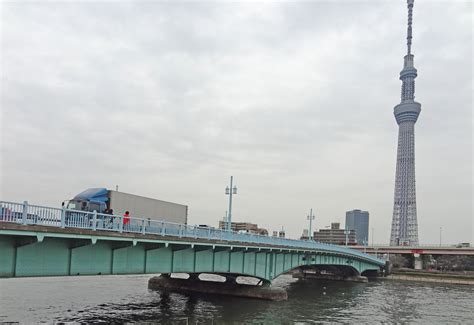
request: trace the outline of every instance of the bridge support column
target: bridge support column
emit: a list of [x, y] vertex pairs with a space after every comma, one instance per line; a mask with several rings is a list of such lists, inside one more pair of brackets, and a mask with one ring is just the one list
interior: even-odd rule
[[189, 277], [188, 280], [193, 281], [200, 281], [199, 276], [200, 273], [189, 273]]
[[237, 275], [229, 274], [220, 274], [226, 278], [225, 284], [226, 283], [230, 285], [237, 285]]
[[187, 279], [169, 277], [169, 273], [166, 277], [162, 275], [150, 278], [148, 284], [148, 289], [157, 290], [163, 292], [182, 292], [186, 293], [193, 292], [198, 293], [215, 294], [236, 296], [240, 297], [279, 301], [287, 300], [287, 293], [285, 289], [281, 288], [274, 288], [268, 285], [248, 285], [236, 283], [235, 276], [226, 277], [228, 281], [224, 282], [204, 281], [200, 280], [197, 273], [194, 273], [195, 276], [191, 276]]
[[417, 270], [422, 270], [423, 268], [423, 260], [421, 254], [415, 253], [414, 256], [414, 269]]

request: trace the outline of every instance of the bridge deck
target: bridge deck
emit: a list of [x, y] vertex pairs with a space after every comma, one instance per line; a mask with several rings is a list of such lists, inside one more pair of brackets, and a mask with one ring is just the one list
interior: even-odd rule
[[31, 276], [114, 274], [167, 273], [210, 273], [253, 276], [268, 282], [283, 273], [296, 268], [312, 268], [321, 271], [338, 272], [346, 277], [357, 274], [378, 272], [385, 262], [373, 256], [345, 247], [316, 242], [250, 234], [244, 234], [207, 227], [200, 227], [154, 220], [147, 218], [131, 218], [126, 220], [123, 216], [103, 214], [93, 212], [53, 208], [41, 206], [0, 201], [0, 277]]
[[121, 233], [98, 230], [68, 228], [34, 225], [24, 225], [8, 222], [0, 222], [0, 277], [37, 276], [54, 276], [109, 274], [178, 273], [208, 273], [225, 274], [230, 277], [240, 275], [256, 277], [268, 282], [283, 273], [296, 268], [308, 268], [341, 273], [344, 277], [367, 272], [378, 272], [383, 264], [372, 257], [355, 251], [344, 252], [324, 246], [323, 249], [236, 241], [199, 238], [184, 238], [176, 236], [163, 236], [151, 234]]
[[358, 246], [350, 246], [354, 249], [372, 254], [417, 254], [440, 255], [474, 255], [474, 247], [446, 247], [424, 246]]
[[37, 225], [25, 225], [9, 222], [0, 222], [0, 235], [30, 236], [37, 237], [38, 241], [42, 241], [44, 237], [68, 238], [98, 240], [103, 239], [112, 240], [129, 241], [135, 244], [138, 242], [156, 242], [168, 244], [179, 244], [193, 246], [197, 246], [226, 247], [256, 248], [260, 250], [293, 252], [304, 253], [314, 253], [329, 254], [337, 256], [348, 256], [359, 260], [376, 264], [380, 266], [384, 265], [385, 262], [367, 254], [362, 254], [356, 250], [344, 249], [342, 252], [340, 247], [333, 245], [329, 245], [310, 248], [302, 246], [289, 246], [281, 244], [275, 244], [259, 243], [248, 241], [229, 240], [183, 237], [167, 235], [164, 236], [153, 234], [130, 233], [124, 232], [120, 233], [101, 230], [95, 230], [76, 228], [65, 228]]
[[25, 231], [38, 231], [43, 236], [56, 236], [53, 234], [62, 234], [62, 236], [104, 236], [108, 238], [119, 238], [140, 241], [146, 241], [155, 240], [159, 241], [170, 240], [188, 243], [206, 243], [212, 245], [218, 244], [227, 246], [238, 245], [302, 251], [325, 252], [340, 256], [347, 256], [376, 265], [382, 266], [385, 262], [373, 256], [342, 246], [332, 245], [318, 242], [297, 240], [276, 237], [251, 234], [245, 234], [208, 227], [204, 228], [200, 227], [154, 220], [147, 218], [130, 218], [126, 224], [123, 216], [103, 214], [95, 212], [82, 211], [63, 208], [59, 209], [45, 206], [31, 205], [26, 202], [22, 203], [0, 201], [0, 223], [4, 234], [9, 231], [17, 230], [25, 234]]

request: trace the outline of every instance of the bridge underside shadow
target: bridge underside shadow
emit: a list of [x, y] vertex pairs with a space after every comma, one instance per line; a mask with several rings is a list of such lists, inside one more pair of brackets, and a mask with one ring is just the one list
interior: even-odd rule
[[374, 278], [378, 276], [378, 270], [364, 270], [361, 274], [358, 270], [351, 266], [343, 265], [309, 265], [305, 266], [302, 266], [295, 269], [291, 272], [294, 278], [305, 280], [311, 279], [326, 280], [346, 281], [357, 282], [368, 282], [368, 278]]

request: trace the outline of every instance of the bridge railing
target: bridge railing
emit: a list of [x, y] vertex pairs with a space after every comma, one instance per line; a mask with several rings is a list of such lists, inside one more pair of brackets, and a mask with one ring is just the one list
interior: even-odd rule
[[208, 227], [204, 227], [154, 220], [150, 218], [127, 218], [123, 216], [77, 210], [31, 205], [26, 202], [20, 203], [0, 201], [0, 222], [11, 222], [29, 225], [40, 225], [67, 228], [77, 228], [125, 233], [134, 233], [159, 235], [222, 241], [230, 241], [246, 243], [266, 244], [270, 245], [336, 252], [356, 256], [380, 264], [385, 263], [381, 260], [358, 251], [341, 246], [334, 245], [312, 241], [308, 241], [246, 233], [241, 233]]
[[[409, 245], [401, 245], [397, 246], [386, 243], [379, 244], [375, 243], [376, 244], [369, 244], [365, 247], [368, 249], [379, 249], [394, 248], [411, 249], [432, 248], [456, 248], [465, 247], [469, 248], [469, 246], [460, 246], [463, 244], [453, 244], [447, 243], [440, 246], [439, 242], [438, 244], [429, 243], [427, 244], [423, 243], [419, 243], [419, 244], [415, 246]], [[361, 249], [359, 248], [364, 248], [364, 246], [360, 245], [358, 245], [353, 248]]]
[[19, 222], [25, 224], [33, 224], [57, 226], [60, 225], [62, 209], [34, 205], [30, 205], [26, 202], [22, 203], [8, 202], [0, 201], [0, 221]]

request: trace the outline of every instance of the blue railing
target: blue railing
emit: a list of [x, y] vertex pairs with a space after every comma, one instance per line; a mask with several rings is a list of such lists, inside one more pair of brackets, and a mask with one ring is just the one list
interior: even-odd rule
[[39, 225], [66, 228], [76, 228], [126, 233], [151, 234], [165, 236], [173, 236], [183, 238], [189, 238], [259, 244], [295, 248], [301, 248], [343, 254], [363, 259], [381, 266], [386, 263], [382, 260], [361, 252], [341, 246], [334, 245], [311, 241], [307, 241], [245, 233], [241, 233], [206, 227], [202, 227], [154, 220], [150, 218], [126, 218], [122, 216], [68, 209], [31, 205], [26, 202], [20, 203], [0, 201], [0, 222], [12, 222], [27, 225]]

